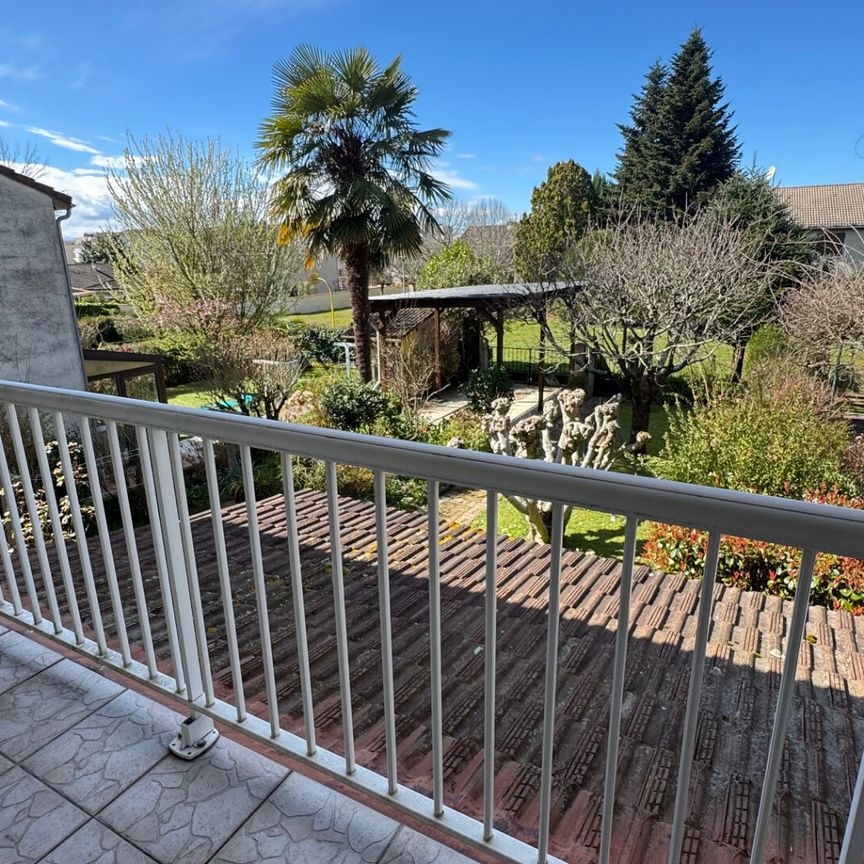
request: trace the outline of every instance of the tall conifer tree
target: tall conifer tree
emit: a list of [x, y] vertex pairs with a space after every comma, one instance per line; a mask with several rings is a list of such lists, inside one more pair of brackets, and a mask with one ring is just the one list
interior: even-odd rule
[[713, 78], [710, 63], [711, 52], [697, 27], [674, 57], [668, 70], [658, 63], [649, 70], [645, 83], [631, 110], [631, 124], [620, 127], [624, 141], [616, 174], [625, 199], [647, 211], [673, 216], [697, 204], [705, 194], [732, 175], [741, 154], [728, 104], [723, 101], [724, 85], [719, 77]]

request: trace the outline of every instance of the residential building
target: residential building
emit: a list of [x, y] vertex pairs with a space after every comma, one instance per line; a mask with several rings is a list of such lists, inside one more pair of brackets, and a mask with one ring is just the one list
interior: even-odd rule
[[775, 192], [789, 207], [792, 214], [799, 223], [810, 231], [821, 253], [830, 256], [842, 256], [855, 265], [864, 265], [864, 183], [834, 184], [778, 187]]
[[64, 248], [59, 225], [70, 214], [73, 204], [70, 196], [0, 164], [0, 305], [0, 378], [46, 384], [81, 390], [86, 389], [85, 371], [66, 266]]

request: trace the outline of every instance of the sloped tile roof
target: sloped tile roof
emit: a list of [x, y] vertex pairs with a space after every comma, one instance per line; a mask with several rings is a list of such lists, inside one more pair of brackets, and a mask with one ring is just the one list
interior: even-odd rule
[[864, 227], [864, 183], [779, 187], [775, 190], [777, 195], [788, 204], [795, 219], [804, 226], [810, 228], [835, 228]]
[[[708, 646], [683, 862], [736, 862], [745, 859], [754, 826], [792, 604], [770, 597], [718, 585]], [[642, 568], [634, 576], [612, 859], [620, 864], [665, 863], [696, 624], [699, 582]], [[809, 613], [775, 807], [780, 816], [771, 829], [764, 859], [794, 864], [836, 861], [864, 737], [864, 620], [815, 606]], [[619, 562], [567, 550], [563, 560], [551, 852], [574, 863], [597, 860], [610, 691], [621, 568]], [[541, 751], [549, 548], [520, 539], [499, 538], [496, 727], [496, 825], [530, 841], [536, 840]], [[441, 524], [445, 801], [482, 819], [482, 791], [485, 537], [470, 528]], [[388, 527], [399, 781], [411, 787], [431, 792], [427, 552], [425, 513], [388, 510]], [[340, 501], [352, 696], [358, 762], [386, 773], [374, 507], [343, 496]], [[317, 735], [322, 746], [343, 752], [326, 500], [322, 493], [304, 491], [296, 497]], [[303, 727], [283, 499], [280, 495], [258, 503], [281, 725], [302, 735]], [[264, 715], [264, 677], [244, 503], [222, 511], [247, 705]], [[230, 702], [233, 696], [210, 514], [194, 516], [192, 528], [212, 666], [219, 695]], [[161, 668], [171, 668], [149, 528], [138, 530], [137, 542]], [[118, 535], [113, 544], [123, 597], [132, 597], [124, 540]], [[138, 611], [126, 608], [130, 639], [139, 639]], [[103, 573], [97, 572], [104, 611], [110, 609]], [[91, 541], [94, 566], [101, 560], [96, 538]], [[71, 548], [73, 572], [81, 572]]]
[[61, 192], [27, 175], [22, 174], [4, 165], [0, 165], [0, 176], [4, 176], [16, 182], [34, 189], [50, 197], [52, 201], [54, 209], [68, 209], [74, 206], [71, 196], [66, 193]]

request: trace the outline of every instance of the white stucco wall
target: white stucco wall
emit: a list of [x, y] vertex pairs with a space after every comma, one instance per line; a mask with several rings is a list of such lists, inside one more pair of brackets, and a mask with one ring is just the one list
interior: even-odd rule
[[86, 389], [86, 379], [72, 300], [66, 277], [64, 252], [58, 232], [51, 197], [0, 174], [0, 378], [77, 389]]
[[847, 229], [844, 238], [845, 255], [851, 262], [857, 266], [864, 266], [864, 227], [856, 229]]

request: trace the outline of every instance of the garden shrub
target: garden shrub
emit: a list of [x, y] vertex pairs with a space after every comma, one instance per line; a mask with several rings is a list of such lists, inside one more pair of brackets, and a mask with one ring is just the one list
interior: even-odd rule
[[95, 298], [84, 298], [75, 300], [74, 304], [76, 315], [79, 319], [96, 317], [97, 318], [115, 317], [120, 311], [120, 306], [115, 302], [110, 300], [106, 300]]
[[651, 468], [657, 475], [666, 479], [795, 498], [800, 498], [806, 490], [837, 487], [843, 493], [854, 493], [854, 485], [843, 473], [843, 456], [848, 440], [848, 426], [830, 412], [825, 388], [802, 373], [763, 371], [744, 388], [716, 398], [707, 404], [694, 406], [692, 410], [674, 409], [670, 412], [670, 423], [661, 455], [651, 460]]
[[491, 410], [492, 402], [498, 397], [513, 397], [513, 387], [511, 379], [505, 367], [491, 366], [484, 369], [476, 369], [470, 372], [465, 387], [465, 391], [471, 410], [478, 414], [486, 413]]
[[491, 452], [489, 434], [483, 430], [482, 415], [464, 409], [443, 422], [429, 429], [427, 439], [429, 443], [438, 445], [446, 446], [455, 439], [459, 439], [465, 449], [486, 452]]
[[757, 370], [764, 367], [768, 363], [787, 356], [789, 352], [789, 338], [781, 328], [773, 324], [767, 324], [756, 330], [752, 336], [747, 346], [745, 358], [745, 373], [749, 374], [752, 370]]
[[341, 430], [371, 434], [376, 431], [376, 426], [390, 427], [398, 418], [401, 412], [398, 403], [387, 393], [378, 389], [372, 383], [364, 383], [355, 377], [344, 377], [330, 384], [323, 392], [320, 399], [321, 410], [328, 425]]
[[294, 321], [288, 328], [289, 333], [310, 362], [325, 364], [334, 363], [344, 360], [344, 349], [338, 344], [345, 341], [345, 335], [341, 330], [323, 325], [304, 325]]
[[[800, 550], [771, 543], [725, 536], [721, 539], [718, 563], [718, 579], [724, 583], [745, 590], [758, 591], [788, 599], [795, 597], [801, 554]], [[679, 526], [650, 523], [646, 542], [642, 551], [643, 558], [652, 566], [667, 572], [681, 572], [692, 578], [701, 578], [704, 570], [708, 533]], [[861, 614], [864, 610], [864, 560], [823, 554], [817, 557], [811, 592], [811, 603]], [[845, 496], [836, 489], [822, 489], [815, 493], [805, 493], [803, 499], [864, 510], [864, 499]]]
[[667, 379], [660, 394], [659, 401], [662, 404], [678, 404], [688, 406], [693, 404], [694, 400], [694, 395], [692, 387], [688, 379], [682, 375], [673, 375]]

